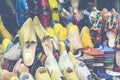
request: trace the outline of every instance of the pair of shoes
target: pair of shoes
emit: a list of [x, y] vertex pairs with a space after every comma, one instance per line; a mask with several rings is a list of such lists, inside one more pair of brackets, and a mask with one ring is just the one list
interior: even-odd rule
[[33, 23], [34, 27], [34, 29], [36, 34], [42, 45], [44, 51], [46, 55], [51, 54], [53, 54], [52, 49], [52, 44], [50, 40], [50, 38], [47, 32], [44, 28], [39, 20], [39, 19], [36, 15], [33, 20], [34, 25]]
[[60, 41], [62, 41], [66, 39], [67, 39], [68, 34], [67, 33], [67, 29], [66, 28], [61, 25], [63, 24], [57, 23], [54, 25], [54, 29], [55, 35], [58, 35]]
[[75, 68], [75, 72], [77, 73], [79, 79], [82, 80], [91, 80], [92, 77], [90, 72], [88, 68], [84, 62], [79, 60], [78, 60], [74, 57], [72, 52], [69, 52], [69, 57], [72, 63]]
[[19, 80], [16, 74], [12, 72], [10, 72], [4, 69], [0, 70], [0, 80]]
[[34, 29], [33, 27], [34, 27], [32, 20], [32, 18], [28, 18], [22, 26], [18, 33], [19, 37], [20, 45], [21, 45], [22, 53], [23, 60], [25, 64], [25, 65], [30, 66], [32, 65], [34, 61], [36, 48], [37, 44], [37, 41]]
[[51, 75], [52, 75], [52, 71], [55, 71], [57, 74], [54, 75], [58, 77], [58, 78], [62, 78], [63, 76], [61, 71], [56, 60], [52, 54], [49, 54], [46, 59], [45, 64], [45, 66], [50, 74]]

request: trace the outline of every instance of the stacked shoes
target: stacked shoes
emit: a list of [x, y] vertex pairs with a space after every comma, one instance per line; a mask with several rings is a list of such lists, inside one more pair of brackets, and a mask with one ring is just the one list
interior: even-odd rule
[[[2, 45], [0, 45], [0, 80], [98, 80], [102, 79], [109, 80], [115, 79], [115, 80], [119, 79], [120, 75], [120, 62], [119, 64], [120, 58], [120, 44], [119, 25], [119, 16], [113, 8], [111, 12], [104, 8], [102, 11], [97, 10], [94, 6], [94, 8], [90, 14], [87, 10], [79, 11], [77, 10], [79, 0], [71, 0], [71, 3], [70, 12], [65, 9], [66, 8], [62, 9], [62, 4], [59, 5], [60, 0], [59, 1], [55, 0], [38, 0], [41, 5], [41, 12], [40, 19], [38, 16], [34, 16], [34, 18], [22, 16], [25, 20], [23, 22], [21, 18], [22, 23], [20, 27], [21, 27], [18, 31], [18, 37], [14, 39], [6, 29], [1, 19], [0, 20], [0, 31], [2, 39]], [[26, 10], [28, 9], [28, 5], [26, 4]], [[64, 0], [62, 3], [66, 2]], [[71, 17], [70, 21], [70, 18], [67, 17]], [[19, 15], [16, 16], [19, 17]], [[119, 72], [114, 72], [117, 71]]]

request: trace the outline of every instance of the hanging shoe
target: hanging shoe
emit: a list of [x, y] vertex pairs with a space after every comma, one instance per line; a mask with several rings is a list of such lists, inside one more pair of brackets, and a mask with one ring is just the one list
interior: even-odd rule
[[30, 17], [29, 10], [28, 12], [29, 8], [28, 5], [27, 0], [17, 0], [16, 3], [17, 14], [16, 15], [17, 25], [18, 23], [19, 28], [22, 27], [22, 26], [26, 20]]
[[65, 68], [70, 67], [72, 69], [74, 69], [73, 65], [66, 51], [63, 51], [61, 55], [60, 56], [58, 63], [60, 67], [60, 68], [62, 72]]
[[40, 18], [41, 24], [45, 27], [43, 28], [47, 28], [50, 24], [51, 18], [50, 9], [49, 5], [48, 0], [39, 0], [40, 6], [41, 6], [40, 11]]
[[34, 80], [33, 76], [29, 73], [22, 73], [19, 78], [21, 80]]
[[106, 8], [103, 8], [101, 12], [103, 16], [104, 19], [106, 19], [110, 17], [111, 17], [112, 13], [111, 15], [111, 11], [110, 13]]
[[50, 7], [50, 8], [52, 12], [52, 21], [55, 21], [59, 22], [60, 21], [59, 10], [59, 5], [57, 1], [58, 0], [48, 0]]
[[116, 18], [113, 16], [111, 16], [106, 23], [104, 31], [106, 32], [106, 35], [108, 39], [108, 46], [112, 48], [115, 47], [115, 41], [117, 32], [116, 25]]
[[93, 23], [93, 25], [90, 29], [90, 33], [92, 40], [93, 44], [94, 42], [94, 47], [98, 48], [100, 46], [101, 42], [101, 27], [103, 27], [99, 25], [100, 23], [99, 24], [100, 20], [98, 18], [97, 22]]
[[48, 53], [52, 54], [52, 44], [50, 40], [50, 38], [47, 33], [47, 32], [41, 24], [37, 16], [35, 16], [33, 20], [34, 29], [37, 36], [41, 42], [43, 48], [46, 55], [50, 54]]
[[99, 13], [100, 11], [96, 9], [98, 8], [94, 7], [93, 8], [90, 15], [91, 18]]
[[59, 78], [63, 77], [62, 72], [60, 70], [57, 62], [52, 54], [49, 54], [46, 59], [45, 63], [45, 67], [48, 69], [49, 73], [51, 73], [53, 69], [54, 70], [56, 71], [58, 76], [59, 76]]
[[93, 45], [90, 34], [89, 28], [85, 26], [85, 28], [84, 26], [80, 34], [80, 37], [84, 48], [88, 46], [90, 47], [94, 47], [94, 43]]
[[[75, 25], [73, 25], [69, 27], [68, 30], [68, 38], [71, 42], [73, 46], [74, 50], [76, 50], [82, 48], [83, 48], [83, 46], [80, 38], [79, 31], [78, 27]], [[74, 36], [75, 35], [77, 36]]]
[[[45, 28], [46, 28], [50, 25], [51, 17], [50, 13], [49, 8], [44, 8], [40, 9], [42, 10], [40, 14], [40, 19], [41, 23], [44, 27]], [[44, 1], [45, 0], [43, 0], [43, 1]], [[48, 0], [46, 0], [46, 1], [47, 1]]]
[[79, 78], [79, 80], [92, 80], [92, 76], [88, 68], [84, 62], [83, 61], [79, 61], [77, 65], [75, 66], [75, 70]]
[[39, 67], [41, 68], [38, 68], [35, 74], [35, 80], [51, 80], [50, 75], [48, 73], [47, 69], [43, 67]]
[[74, 13], [72, 15], [72, 23], [78, 26], [80, 26], [81, 23], [80, 22], [82, 18], [82, 13], [77, 10], [74, 10]]
[[117, 17], [118, 14], [114, 8], [113, 9], [112, 7], [111, 12], [114, 17]]
[[63, 71], [63, 73], [65, 80], [79, 80], [79, 79], [75, 71], [73, 71], [75, 70], [69, 67], [66, 67]]

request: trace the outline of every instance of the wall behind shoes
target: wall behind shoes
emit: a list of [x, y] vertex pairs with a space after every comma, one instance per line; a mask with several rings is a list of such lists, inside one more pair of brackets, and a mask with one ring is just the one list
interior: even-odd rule
[[100, 10], [104, 9], [102, 8], [107, 8], [108, 10], [112, 10], [110, 9], [115, 8], [115, 4], [116, 0], [97, 0], [97, 8]]

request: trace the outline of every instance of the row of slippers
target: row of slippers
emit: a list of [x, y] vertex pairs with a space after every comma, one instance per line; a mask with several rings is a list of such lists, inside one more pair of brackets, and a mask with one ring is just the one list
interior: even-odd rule
[[[46, 34], [40, 33], [40, 31], [39, 30], [42, 30], [38, 28], [37, 29], [38, 30], [39, 34], [43, 34], [44, 35]], [[28, 30], [29, 28], [28, 29], [25, 29], [23, 31], [28, 32], [26, 30]], [[28, 19], [28, 23], [30, 21], [31, 22], [31, 20], [30, 19]], [[35, 41], [34, 40], [30, 42], [33, 42], [33, 45]], [[29, 39], [28, 42], [26, 41], [26, 44], [29, 43]], [[19, 36], [19, 38], [21, 38], [21, 39], [23, 38], [24, 39], [24, 37], [22, 37], [22, 38]], [[28, 26], [32, 24], [26, 25], [25, 26]], [[38, 36], [42, 37], [41, 39], [43, 38], [41, 35]], [[50, 51], [48, 51], [48, 54], [50, 53]], [[46, 51], [50, 49], [45, 50]], [[46, 41], [44, 40], [43, 42]], [[72, 37], [73, 38], [74, 35]], [[22, 43], [23, 44], [24, 42]], [[20, 34], [20, 32], [19, 33]], [[73, 41], [74, 42], [74, 40]], [[37, 21], [36, 21], [37, 22]], [[22, 28], [21, 29], [22, 29]], [[22, 30], [21, 31], [22, 31]], [[28, 35], [27, 36], [28, 36]], [[21, 40], [22, 41], [22, 40]], [[44, 45], [44, 44], [43, 44]], [[77, 49], [77, 48], [76, 48]]]
[[[44, 63], [42, 67], [41, 65], [41, 61], [40, 63], [39, 58], [34, 62], [35, 64], [31, 67], [33, 68], [28, 69], [28, 67], [23, 63], [22, 59], [20, 59], [14, 64], [16, 65], [10, 64], [9, 67], [12, 65], [14, 66], [12, 71], [13, 73], [9, 73], [9, 74], [3, 72], [7, 70], [2, 70], [1, 69], [0, 76], [1, 74], [2, 80], [4, 80], [3, 77], [4, 78], [7, 80], [8, 80], [13, 77], [16, 76], [15, 73], [19, 76], [20, 80], [24, 80], [28, 79], [33, 80], [30, 74], [31, 72], [32, 76], [35, 76], [35, 80], [63, 80], [61, 79], [65, 78], [65, 80], [70, 80], [68, 79], [77, 80], [100, 80], [95, 78], [105, 78], [107, 80], [112, 80], [112, 78], [116, 77], [116, 78], [118, 79], [113, 79], [115, 80], [120, 79], [117, 78], [118, 76], [119, 78], [120, 74], [119, 72], [115, 72], [107, 70], [106, 69], [106, 73], [103, 72], [98, 70], [97, 73], [98, 76], [94, 75], [97, 76], [94, 78], [83, 61], [80, 61], [76, 59], [75, 58], [72, 52], [67, 53], [65, 50], [64, 50], [60, 56], [58, 63], [57, 62], [52, 54], [50, 54], [46, 57], [45, 61], [43, 60], [42, 62]], [[14, 75], [11, 74], [13, 74], [14, 73]], [[5, 78], [9, 78], [7, 79]], [[12, 67], [11, 68], [12, 70]]]
[[[84, 27], [81, 33], [81, 36], [79, 36], [79, 31], [77, 26], [75, 25], [69, 24], [70, 26], [72, 25], [72, 27], [69, 28], [68, 33], [70, 33], [68, 37], [70, 41], [71, 42], [74, 49], [75, 50], [71, 50], [73, 51], [79, 49], [81, 49], [83, 46], [84, 48], [82, 51], [89, 54], [90, 55], [96, 55], [103, 54], [105, 53], [102, 53], [106, 51], [107, 53], [107, 51], [110, 52], [108, 51], [114, 52], [114, 50], [109, 48], [107, 49], [104, 45], [103, 52], [100, 52], [102, 51], [97, 50], [93, 48], [90, 48], [94, 46], [93, 45], [92, 42], [90, 38], [91, 38], [89, 32], [90, 34], [89, 29], [88, 27]], [[34, 48], [34, 52], [32, 53], [35, 53], [36, 43], [37, 43], [36, 40], [35, 33], [33, 28], [30, 28], [31, 25], [33, 25], [32, 22], [32, 20], [29, 18], [20, 30], [19, 32], [19, 36], [21, 45], [22, 48], [24, 44], [26, 46], [25, 48], [29, 50], [30, 48], [29, 46], [32, 45], [34, 45], [34, 47], [32, 46], [31, 50], [32, 49]], [[44, 51], [45, 51], [46, 55], [49, 53], [52, 53], [52, 48], [50, 47], [48, 48], [50, 49], [45, 50], [44, 45], [48, 45], [49, 46], [51, 45], [49, 38], [49, 37], [46, 37], [46, 39], [44, 35], [46, 35], [47, 33], [43, 28], [44, 27], [36, 27], [39, 26], [43, 26], [40, 23], [38, 18], [36, 16], [33, 21], [35, 26], [34, 25], [35, 29], [35, 30], [41, 41], [43, 46]], [[56, 35], [59, 35], [59, 36], [60, 40], [64, 40], [66, 39], [66, 35], [67, 33], [65, 28], [61, 29], [60, 27], [63, 25], [59, 24], [55, 24], [55, 27], [54, 25]], [[55, 32], [48, 31], [48, 33], [50, 36], [51, 37], [54, 37], [50, 34]], [[30, 35], [32, 35], [31, 39], [32, 38], [30, 41], [28, 40], [30, 37]], [[30, 59], [33, 61], [30, 61], [31, 63], [32, 64], [34, 60], [35, 59]], [[43, 30], [43, 33], [39, 31], [39, 30]], [[76, 36], [73, 39], [73, 37], [75, 34]], [[12, 52], [12, 48], [10, 52], [8, 52], [8, 53]], [[72, 29], [74, 33], [75, 32], [74, 34], [72, 33]], [[29, 48], [27, 48], [27, 44], [28, 45]], [[76, 32], [74, 31], [75, 29], [76, 31]], [[61, 32], [60, 36], [59, 34]], [[23, 58], [25, 57], [24, 55]], [[61, 33], [63, 32], [63, 34]], [[82, 40], [82, 42], [80, 41]], [[19, 45], [18, 43], [17, 45]], [[89, 47], [87, 47], [88, 45]], [[34, 57], [33, 55], [32, 57]], [[61, 38], [62, 37], [64, 38]], [[81, 37], [81, 40], [80, 39]], [[86, 47], [88, 48], [85, 48]], [[23, 52], [24, 54], [24, 51]]]

